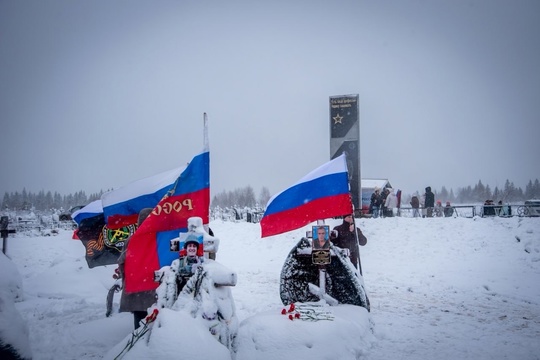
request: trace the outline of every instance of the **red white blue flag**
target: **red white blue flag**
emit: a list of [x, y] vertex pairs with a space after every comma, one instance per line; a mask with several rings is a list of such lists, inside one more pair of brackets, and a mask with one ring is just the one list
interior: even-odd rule
[[187, 220], [191, 217], [200, 217], [205, 225], [209, 220], [210, 190], [209, 181], [209, 151], [205, 151], [194, 157], [163, 198], [153, 209], [151, 213], [144, 221], [130, 238], [125, 261], [125, 292], [139, 292], [157, 289], [158, 284], [154, 280], [154, 271], [171, 264], [173, 260], [178, 258], [178, 253], [170, 251], [170, 240], [179, 236], [179, 232], [187, 232]]
[[177, 168], [146, 178], [133, 182], [122, 187], [103, 194], [101, 198], [104, 216], [109, 229], [116, 229], [137, 224], [138, 216], [139, 212], [145, 208], [154, 208], [157, 204], [169, 190], [175, 182], [180, 174], [185, 168]]
[[103, 213], [103, 209], [101, 199], [92, 202], [80, 209], [76, 211], [71, 215], [73, 219], [79, 226], [83, 220], [97, 216], [102, 215]]
[[262, 237], [272, 236], [299, 228], [314, 221], [352, 213], [353, 209], [349, 190], [348, 175], [345, 153], [321, 166], [299, 180], [296, 184], [272, 197], [268, 202], [261, 223]]

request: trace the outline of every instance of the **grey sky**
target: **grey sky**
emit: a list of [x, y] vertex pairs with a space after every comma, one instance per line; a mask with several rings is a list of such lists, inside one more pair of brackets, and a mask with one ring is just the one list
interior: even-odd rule
[[182, 165], [202, 149], [202, 118], [205, 111], [209, 118], [212, 194], [251, 185], [257, 194], [264, 185], [274, 194], [289, 186], [329, 159], [329, 96], [359, 94], [361, 130], [361, 175], [365, 178], [388, 178], [394, 187], [409, 193], [427, 186], [455, 188], [482, 183], [503, 188], [506, 178], [524, 188], [528, 180], [540, 178], [539, 144], [540, 128], [540, 2], [536, 0], [370, 1], [164, 1], [0, 0], [0, 160], [0, 192], [53, 190], [65, 194], [83, 190], [88, 194], [112, 188]]

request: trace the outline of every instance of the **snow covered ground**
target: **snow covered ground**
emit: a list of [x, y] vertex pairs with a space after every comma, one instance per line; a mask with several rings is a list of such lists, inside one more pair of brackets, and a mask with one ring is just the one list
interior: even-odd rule
[[[540, 359], [540, 218], [405, 218], [361, 219], [357, 222], [368, 238], [367, 246], [360, 248], [365, 285], [371, 302], [371, 312], [367, 316], [355, 307], [335, 309], [336, 321], [305, 322], [288, 320], [280, 314], [279, 281], [283, 260], [309, 227], [261, 240], [259, 224], [214, 221], [209, 225], [221, 242], [216, 261], [237, 272], [238, 284], [232, 288], [244, 349], [250, 348], [248, 342], [263, 333], [269, 342], [240, 356], [257, 355], [257, 359], [300, 359], [308, 353], [298, 350], [309, 342], [305, 333], [311, 333], [313, 344], [324, 338], [330, 341], [321, 349], [309, 352], [310, 359], [476, 359]], [[117, 313], [105, 318], [105, 300], [115, 266], [88, 269], [84, 257], [84, 248], [79, 241], [71, 240], [71, 232], [63, 229], [59, 235], [47, 237], [17, 235], [8, 239], [8, 253], [22, 278], [24, 300], [14, 303], [28, 327], [33, 359], [99, 359], [120, 343], [132, 330], [132, 314]], [[369, 327], [357, 327], [358, 333], [351, 334], [351, 323], [339, 322], [348, 316], [355, 317], [358, 323], [370, 323]], [[177, 348], [198, 347], [204, 354], [205, 344], [175, 344], [175, 352], [189, 353]], [[2, 285], [10, 271], [4, 262], [0, 262]], [[19, 331], [4, 322], [0, 321], [0, 331]], [[328, 220], [331, 226], [339, 224], [340, 220]], [[120, 298], [116, 294], [115, 307]]]

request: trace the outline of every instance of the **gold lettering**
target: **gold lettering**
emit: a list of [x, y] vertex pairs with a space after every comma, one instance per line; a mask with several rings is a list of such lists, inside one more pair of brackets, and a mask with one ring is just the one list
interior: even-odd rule
[[183, 201], [183, 205], [187, 207], [189, 210], [193, 210], [192, 200], [190, 199], [186, 199]]
[[176, 201], [173, 205], [173, 210], [177, 212], [180, 212], [182, 208], [182, 204], [180, 202]]
[[163, 205], [163, 212], [167, 213], [165, 214], [170, 214], [173, 209], [172, 206], [172, 204], [168, 202]]
[[162, 205], [159, 205], [154, 208], [153, 213], [154, 215], [158, 216], [162, 213], [169, 214], [173, 212], [180, 213], [185, 206], [188, 210], [193, 210], [193, 203], [192, 199], [185, 199], [181, 201], [183, 202], [175, 201], [174, 203], [170, 203], [168, 202]]

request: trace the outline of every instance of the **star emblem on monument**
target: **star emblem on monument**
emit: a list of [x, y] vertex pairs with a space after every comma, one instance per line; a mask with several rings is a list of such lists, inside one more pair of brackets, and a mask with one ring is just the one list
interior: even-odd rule
[[334, 125], [339, 123], [342, 124], [342, 121], [343, 117], [338, 113], [334, 118], [333, 116], [334, 124]]

